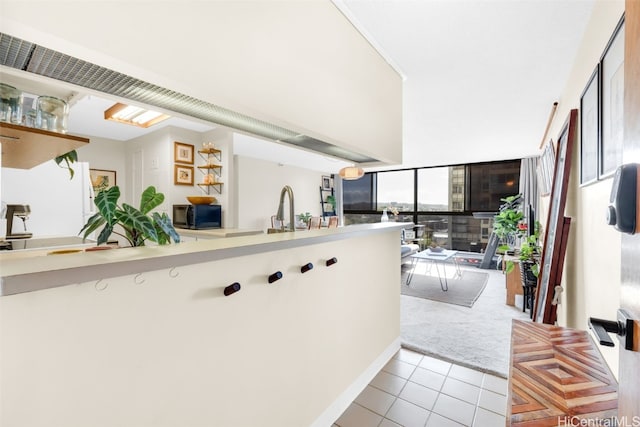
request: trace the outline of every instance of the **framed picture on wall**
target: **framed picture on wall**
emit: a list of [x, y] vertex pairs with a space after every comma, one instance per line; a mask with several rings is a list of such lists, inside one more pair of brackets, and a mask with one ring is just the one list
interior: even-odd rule
[[101, 191], [105, 190], [116, 185], [116, 171], [112, 170], [108, 170], [90, 169], [90, 178], [93, 189], [96, 194]]
[[580, 184], [587, 184], [598, 180], [598, 148], [600, 144], [600, 114], [599, 91], [599, 66], [597, 66], [590, 79], [580, 99]]
[[599, 177], [611, 175], [622, 162], [623, 128], [624, 86], [624, 16], [619, 23], [607, 47], [600, 63], [601, 85], [601, 95], [602, 99], [601, 110], [602, 123], [601, 134], [600, 163]]
[[191, 166], [187, 166], [175, 164], [174, 169], [174, 185], [185, 185], [194, 186], [194, 168]]
[[179, 142], [175, 141], [174, 144], [174, 158], [176, 163], [181, 163], [194, 164], [194, 146], [192, 145]]
[[325, 190], [331, 190], [331, 177], [329, 176], [322, 176], [322, 189]]

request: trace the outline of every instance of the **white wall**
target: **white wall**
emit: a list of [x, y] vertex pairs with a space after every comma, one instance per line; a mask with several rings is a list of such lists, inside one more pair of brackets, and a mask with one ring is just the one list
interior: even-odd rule
[[80, 135], [90, 139], [90, 143], [83, 146], [77, 150], [79, 161], [89, 162], [90, 168], [105, 170], [112, 170], [116, 172], [116, 183], [121, 189], [123, 200], [128, 200], [126, 192], [127, 188], [126, 167], [126, 141], [119, 141], [96, 137], [89, 135]]
[[[580, 146], [579, 137], [574, 150], [567, 202], [566, 215], [572, 218], [564, 272], [563, 286], [565, 290], [558, 311], [558, 321], [560, 325], [583, 329], [588, 329], [587, 321], [590, 316], [615, 320], [620, 296], [620, 253], [621, 235], [605, 222], [606, 210], [612, 182], [611, 178], [583, 187], [579, 187], [579, 160]], [[624, 0], [597, 1], [581, 47], [577, 54], [572, 72], [559, 102], [558, 109], [549, 134], [555, 141], [571, 109], [580, 107], [580, 96], [597, 64], [624, 10]], [[612, 348], [600, 346], [599, 348], [614, 374], [618, 375], [618, 346]], [[543, 202], [548, 206], [548, 196]]]
[[[281, 190], [286, 184], [293, 188], [295, 214], [309, 212], [315, 216], [320, 216], [321, 212], [319, 188], [321, 184], [322, 173], [287, 165], [280, 164], [242, 156], [235, 156], [234, 160], [235, 168], [235, 188], [238, 199], [237, 204], [238, 228], [256, 228], [265, 230], [271, 226], [270, 218], [277, 213]], [[289, 208], [288, 198], [285, 198], [285, 211], [288, 219]]]
[[157, 191], [165, 194], [165, 202], [156, 209], [159, 213], [165, 212], [169, 214], [173, 191], [173, 147], [170, 135], [170, 128], [163, 128], [144, 136], [127, 141], [126, 148], [128, 200], [133, 206], [139, 207], [141, 192], [149, 186], [154, 186]]

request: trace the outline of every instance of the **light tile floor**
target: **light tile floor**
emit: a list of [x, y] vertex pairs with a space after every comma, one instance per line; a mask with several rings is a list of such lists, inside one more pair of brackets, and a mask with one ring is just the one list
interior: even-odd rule
[[365, 389], [335, 422], [333, 427], [446, 427], [450, 426], [493, 427], [505, 425], [508, 383], [505, 379], [484, 373], [405, 349], [401, 349], [376, 376]]

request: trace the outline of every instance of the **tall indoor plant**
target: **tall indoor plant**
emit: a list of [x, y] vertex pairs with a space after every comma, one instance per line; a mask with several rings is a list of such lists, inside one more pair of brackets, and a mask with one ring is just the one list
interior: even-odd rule
[[[537, 220], [534, 225], [532, 234], [527, 234], [529, 227], [523, 222], [525, 218], [521, 208], [521, 204], [522, 196], [519, 194], [501, 199], [503, 203], [498, 214], [494, 218], [494, 232], [500, 239], [502, 244], [498, 249], [505, 253], [514, 249], [514, 242], [518, 239], [522, 239], [517, 255], [520, 262], [520, 268], [523, 286], [535, 286], [537, 279], [539, 268], [541, 249], [539, 242], [540, 224]], [[505, 261], [505, 271], [508, 275], [513, 270], [515, 266], [512, 260]]]
[[[146, 241], [151, 241], [160, 245], [169, 244], [172, 240], [176, 243], [180, 242], [180, 237], [173, 227], [171, 218], [165, 213], [150, 212], [164, 201], [164, 195], [156, 191], [155, 187], [150, 186], [142, 194], [139, 209], [125, 203], [119, 206], [118, 201], [120, 194], [119, 186], [114, 186], [108, 189], [98, 192], [95, 197], [95, 202], [98, 212], [89, 219], [80, 232], [84, 232], [83, 239], [85, 239], [93, 232], [104, 225], [97, 239], [97, 244], [106, 243], [112, 232], [125, 238], [131, 246], [144, 246]], [[115, 228], [117, 224], [121, 229]]]
[[502, 203], [498, 212], [493, 219], [493, 231], [500, 240], [501, 245], [498, 248], [499, 251], [506, 253], [514, 249], [515, 240], [520, 232], [519, 226], [524, 217], [521, 207], [522, 195], [518, 194], [501, 199]]

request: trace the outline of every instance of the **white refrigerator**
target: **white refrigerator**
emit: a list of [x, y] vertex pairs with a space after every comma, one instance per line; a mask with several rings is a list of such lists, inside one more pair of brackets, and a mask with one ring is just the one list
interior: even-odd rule
[[[59, 166], [52, 160], [27, 170], [7, 168], [1, 168], [1, 188], [0, 195], [3, 206], [7, 204], [25, 204], [30, 206], [31, 213], [26, 222], [26, 231], [32, 233], [34, 238], [54, 236], [78, 236], [81, 229], [88, 219], [95, 211], [93, 200], [94, 195], [89, 172], [89, 164], [85, 162], [78, 162], [71, 165], [75, 172], [74, 179], [70, 179], [69, 171]], [[22, 220], [15, 218], [13, 224], [13, 232], [24, 232]], [[6, 223], [7, 219], [3, 218], [0, 224], [0, 235], [4, 236], [6, 232]]]

